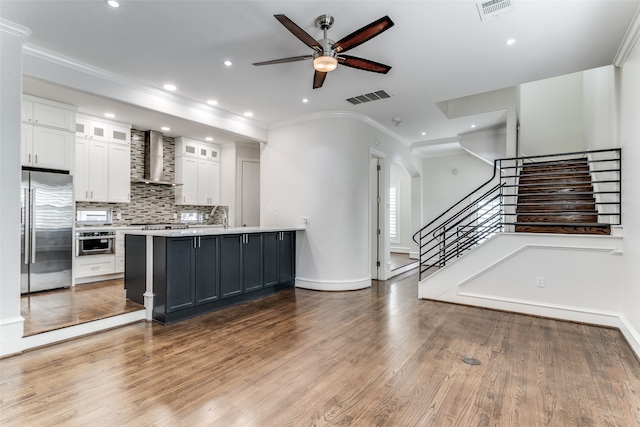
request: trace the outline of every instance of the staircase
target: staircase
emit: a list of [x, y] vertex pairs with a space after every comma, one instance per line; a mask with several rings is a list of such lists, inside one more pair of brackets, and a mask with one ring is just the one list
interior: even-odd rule
[[587, 157], [578, 159], [557, 160], [526, 164], [522, 167], [519, 177], [515, 227], [515, 232], [578, 234], [597, 234], [606, 235], [610, 234], [610, 224], [598, 224], [598, 215]]
[[611, 225], [621, 225], [621, 149], [616, 148], [601, 150], [499, 159], [495, 160], [493, 176], [483, 184], [453, 205], [414, 234], [413, 238], [420, 250], [420, 279], [441, 268], [488, 240], [497, 233], [508, 232], [525, 233], [578, 234], [611, 235]]

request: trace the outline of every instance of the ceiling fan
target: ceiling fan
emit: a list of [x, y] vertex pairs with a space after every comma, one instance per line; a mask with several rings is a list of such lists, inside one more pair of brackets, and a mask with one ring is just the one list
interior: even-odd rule
[[258, 66], [276, 64], [313, 59], [315, 72], [313, 82], [313, 89], [320, 88], [323, 84], [327, 73], [337, 68], [337, 63], [357, 69], [386, 74], [392, 67], [369, 60], [342, 54], [345, 52], [365, 42], [391, 28], [394, 24], [387, 15], [359, 29], [336, 42], [327, 38], [327, 30], [331, 28], [335, 19], [330, 15], [322, 15], [316, 18], [315, 25], [324, 31], [324, 39], [316, 40], [286, 16], [279, 14], [274, 17], [300, 40], [315, 51], [310, 55], [304, 55], [254, 63], [253, 65]]

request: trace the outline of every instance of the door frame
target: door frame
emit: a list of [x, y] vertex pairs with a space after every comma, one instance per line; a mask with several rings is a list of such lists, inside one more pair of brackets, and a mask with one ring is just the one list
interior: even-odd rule
[[[371, 279], [376, 280], [387, 280], [387, 263], [389, 258], [387, 241], [388, 239], [387, 210], [388, 190], [386, 169], [386, 154], [370, 147], [369, 162], [369, 227], [370, 267]], [[380, 165], [377, 171], [372, 170], [375, 164]], [[376, 210], [376, 199], [379, 199]], [[375, 231], [379, 229], [379, 234]], [[374, 178], [377, 182], [373, 182]]]
[[[244, 157], [237, 157], [237, 184], [238, 182], [236, 198], [237, 214], [237, 220], [236, 222], [237, 226], [242, 226], [242, 216], [243, 206], [242, 202], [243, 196], [243, 163], [245, 162], [256, 163], [260, 165], [260, 158]], [[260, 188], [258, 188], [258, 196], [261, 193]], [[260, 212], [258, 212], [258, 216], [260, 219]]]

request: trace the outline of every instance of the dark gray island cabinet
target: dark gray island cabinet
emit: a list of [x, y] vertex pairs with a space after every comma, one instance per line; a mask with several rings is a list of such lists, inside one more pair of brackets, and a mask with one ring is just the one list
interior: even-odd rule
[[[125, 285], [127, 298], [145, 305], [145, 293], [148, 287], [147, 262], [152, 262], [153, 309], [152, 314], [153, 320], [166, 324], [263, 296], [295, 286], [295, 246], [296, 230], [240, 233], [220, 232], [216, 234], [188, 234], [176, 232], [144, 232], [125, 235]], [[147, 253], [149, 237], [152, 239], [152, 253], [150, 258]]]

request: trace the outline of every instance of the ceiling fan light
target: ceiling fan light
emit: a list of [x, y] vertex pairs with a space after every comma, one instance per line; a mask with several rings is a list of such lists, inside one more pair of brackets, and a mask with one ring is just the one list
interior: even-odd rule
[[329, 72], [334, 70], [337, 68], [338, 62], [336, 58], [331, 56], [323, 56], [325, 55], [314, 58], [313, 63], [315, 70], [321, 72]]

